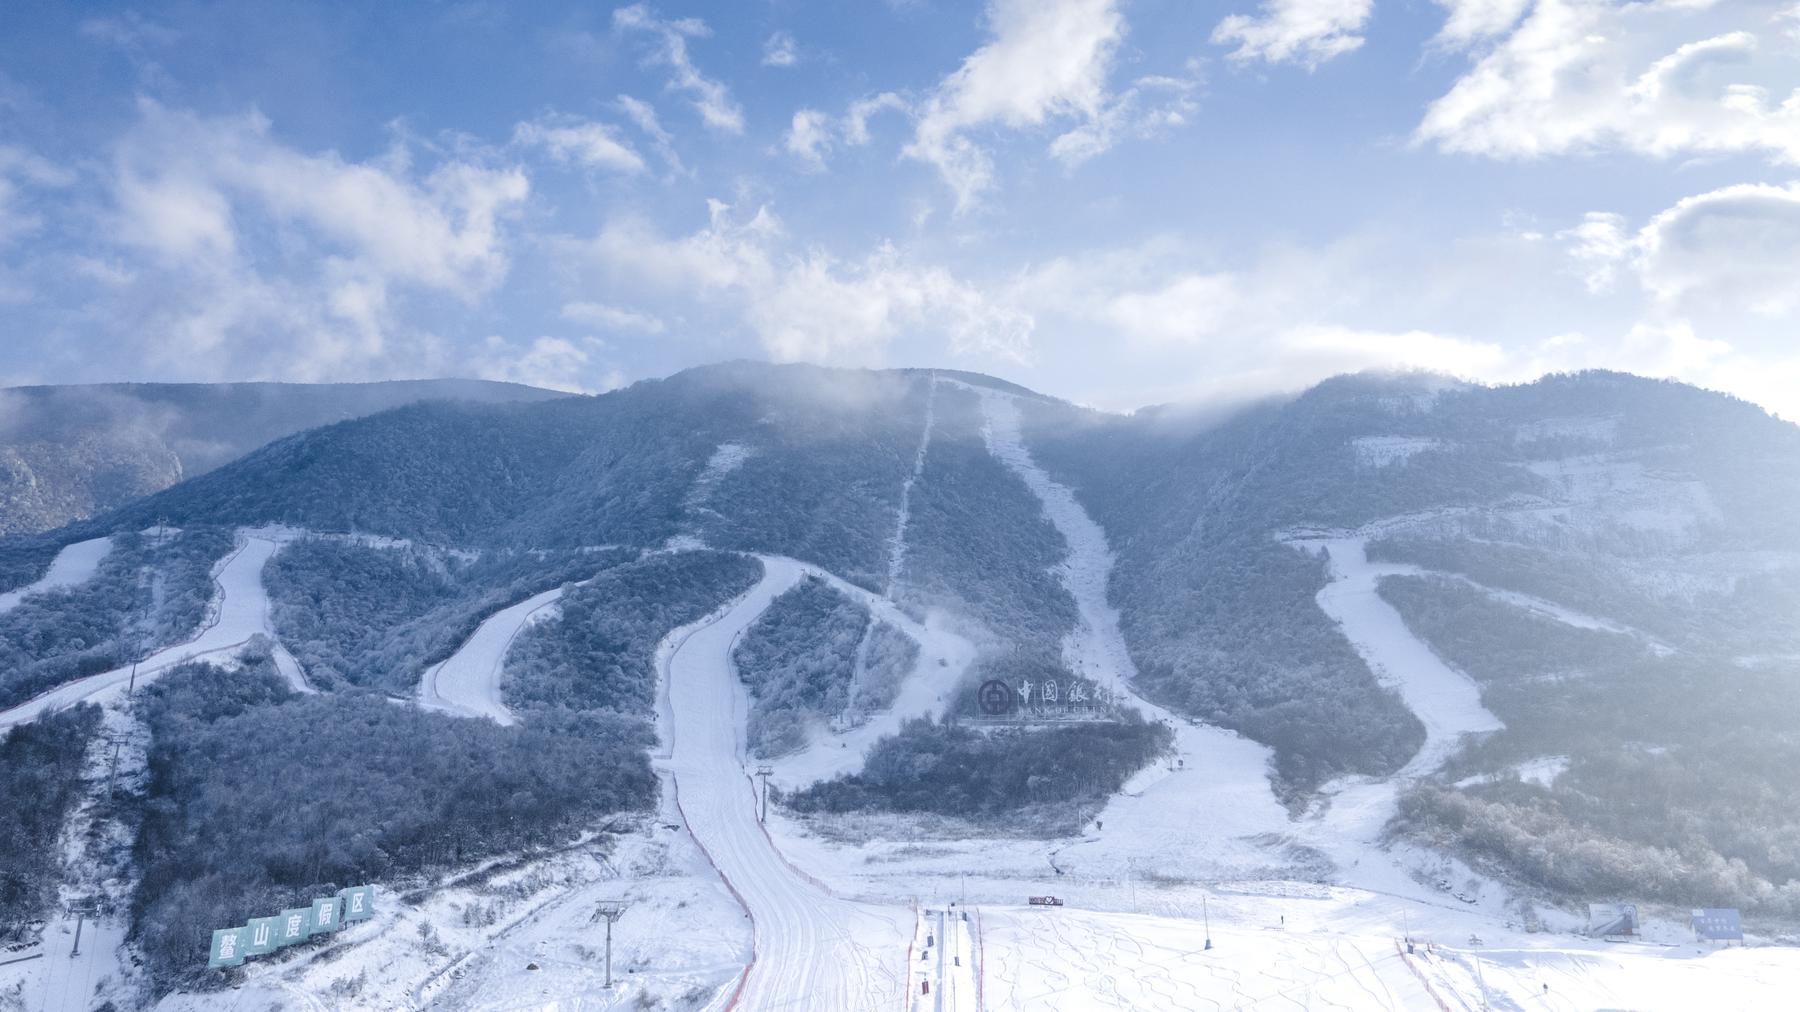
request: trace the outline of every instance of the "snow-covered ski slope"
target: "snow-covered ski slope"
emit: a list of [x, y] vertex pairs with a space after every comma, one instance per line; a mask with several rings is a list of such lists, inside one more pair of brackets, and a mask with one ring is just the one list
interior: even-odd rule
[[427, 669], [422, 679], [417, 698], [421, 707], [463, 717], [485, 717], [505, 726], [513, 725], [517, 719], [502, 700], [501, 683], [505, 657], [513, 642], [532, 620], [545, 614], [562, 596], [564, 587], [556, 587], [495, 613], [481, 623], [465, 643], [448, 659]]
[[90, 579], [113, 547], [109, 536], [66, 545], [58, 552], [44, 576], [33, 583], [9, 592], [0, 593], [0, 614], [13, 609], [27, 596], [81, 584]]
[[1381, 577], [1401, 573], [1401, 568], [1369, 562], [1362, 538], [1348, 537], [1327, 540], [1317, 544], [1329, 557], [1331, 581], [1318, 595], [1319, 607], [1340, 624], [1351, 643], [1383, 684], [1396, 690], [1427, 731], [1425, 743], [1399, 775], [1408, 779], [1434, 771], [1459, 748], [1464, 735], [1501, 730], [1503, 724], [1481, 704], [1479, 687], [1468, 676], [1445, 663], [1408, 629], [1398, 611], [1376, 592]]
[[765, 574], [756, 586], [710, 623], [687, 634], [667, 657], [669, 769], [684, 821], [754, 922], [755, 954], [738, 988], [724, 990], [710, 1007], [722, 1008], [734, 998], [743, 1009], [893, 1009], [909, 989], [909, 967], [905, 957], [912, 924], [911, 911], [850, 902], [835, 897], [784, 859], [758, 820], [755, 792], [744, 768], [745, 695], [731, 667], [730, 652], [737, 636], [781, 593], [797, 584], [807, 568], [790, 560], [764, 558]]
[[[216, 592], [208, 617], [192, 638], [154, 653], [136, 665], [135, 680], [139, 685], [188, 660], [227, 656], [244, 647], [256, 634], [267, 636], [276, 643], [274, 657], [278, 668], [295, 691], [311, 692], [295, 659], [275, 639], [270, 621], [268, 597], [262, 581], [262, 569], [291, 533], [276, 529], [241, 530], [238, 547], [215, 567]], [[64, 684], [18, 706], [0, 712], [0, 730], [35, 719], [39, 715], [85, 701], [105, 703], [122, 694], [133, 679], [133, 667], [129, 665]]]
[[990, 452], [1020, 477], [1043, 504], [1045, 514], [1069, 545], [1069, 555], [1058, 574], [1077, 603], [1080, 621], [1063, 643], [1064, 659], [1074, 671], [1128, 693], [1147, 718], [1165, 722], [1176, 732], [1175, 755], [1135, 776], [1099, 817], [1101, 831], [1069, 845], [1056, 860], [1061, 867], [1080, 866], [1097, 872], [1126, 868], [1142, 858], [1170, 867], [1242, 869], [1268, 865], [1270, 858], [1251, 837], [1288, 830], [1286, 814], [1275, 799], [1268, 778], [1270, 750], [1228, 730], [1196, 723], [1135, 695], [1135, 668], [1106, 595], [1113, 557], [1104, 534], [1067, 487], [1056, 482], [1036, 464], [1023, 440], [1015, 396], [990, 389], [970, 387], [980, 395], [985, 420], [984, 435]]

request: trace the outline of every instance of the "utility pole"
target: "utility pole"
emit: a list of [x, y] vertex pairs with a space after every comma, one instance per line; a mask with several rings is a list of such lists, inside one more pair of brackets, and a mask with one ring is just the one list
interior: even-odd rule
[[773, 775], [774, 771], [770, 765], [759, 765], [756, 771], [756, 776], [762, 780], [761, 803], [759, 822], [766, 822], [768, 798], [768, 778]]
[[611, 973], [612, 957], [612, 926], [625, 912], [627, 905], [623, 900], [604, 900], [597, 905], [596, 912], [590, 922], [604, 918], [606, 923], [605, 960], [605, 986], [609, 991], [613, 985]]
[[1206, 897], [1203, 895], [1203, 917], [1205, 928], [1205, 938], [1204, 949], [1209, 951], [1214, 947], [1210, 935], [1210, 922], [1209, 911]]

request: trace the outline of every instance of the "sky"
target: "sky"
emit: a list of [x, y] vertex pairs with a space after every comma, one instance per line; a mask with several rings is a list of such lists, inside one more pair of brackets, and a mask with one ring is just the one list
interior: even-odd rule
[[105, 3], [10, 1], [0, 8], [0, 385], [107, 381], [350, 380], [468, 375], [595, 392], [730, 358], [977, 369], [1101, 409], [1290, 392], [1337, 373], [1374, 368], [1430, 369], [1484, 382], [1522, 382], [1552, 371], [1606, 367], [1697, 382], [1800, 420], [1800, 7], [1788, 0], [742, 0], [727, 2]]

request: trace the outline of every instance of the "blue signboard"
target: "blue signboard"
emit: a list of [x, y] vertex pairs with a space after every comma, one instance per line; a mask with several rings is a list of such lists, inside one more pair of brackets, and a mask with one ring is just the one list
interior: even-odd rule
[[338, 896], [341, 901], [341, 918], [347, 922], [356, 922], [368, 919], [374, 915], [374, 887], [370, 885], [345, 888], [339, 892]]
[[280, 946], [279, 937], [279, 918], [275, 917], [252, 918], [245, 929], [249, 935], [244, 954], [252, 956], [263, 955], [276, 950]]
[[278, 944], [283, 947], [301, 942], [311, 935], [312, 908], [295, 908], [282, 911], [278, 918]]
[[310, 928], [309, 933], [314, 935], [333, 931], [339, 926], [340, 900], [335, 896], [314, 900], [311, 909]]
[[371, 919], [374, 913], [374, 885], [361, 885], [346, 888], [331, 896], [312, 900], [310, 906], [283, 910], [279, 916], [251, 919], [247, 925], [213, 931], [208, 963], [211, 968], [239, 966], [246, 957], [264, 955], [277, 949], [302, 942], [313, 936], [334, 931], [346, 924]]
[[242, 927], [228, 928], [213, 931], [210, 947], [208, 964], [209, 968], [233, 967], [242, 964], [246, 955], [247, 928]]
[[1697, 937], [1704, 940], [1727, 941], [1742, 941], [1744, 937], [1739, 909], [1733, 908], [1706, 908], [1692, 910], [1692, 927]]

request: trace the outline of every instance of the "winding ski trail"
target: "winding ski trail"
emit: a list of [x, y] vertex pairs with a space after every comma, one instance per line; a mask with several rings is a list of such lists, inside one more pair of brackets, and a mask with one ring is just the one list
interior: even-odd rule
[[673, 777], [678, 805], [691, 832], [754, 923], [754, 957], [735, 989], [726, 988], [708, 1008], [732, 1005], [751, 1010], [892, 1009], [909, 990], [909, 971], [904, 955], [913, 920], [910, 911], [840, 900], [785, 860], [757, 818], [756, 794], [743, 766], [747, 696], [732, 669], [730, 654], [738, 636], [782, 593], [794, 586], [812, 568], [790, 559], [763, 556], [764, 576], [751, 590], [705, 624], [682, 631], [666, 656], [668, 770]]
[[134, 666], [128, 665], [58, 686], [26, 702], [0, 712], [0, 730], [36, 719], [39, 715], [85, 701], [108, 703], [122, 695], [130, 685], [148, 683], [165, 671], [186, 661], [232, 654], [260, 633], [275, 642], [274, 657], [278, 670], [296, 692], [312, 692], [297, 663], [274, 636], [270, 618], [268, 596], [261, 579], [264, 567], [289, 536], [283, 531], [260, 529], [239, 532], [239, 545], [214, 568], [215, 598], [208, 618], [191, 638], [153, 653]]
[[538, 594], [489, 616], [451, 657], [427, 669], [421, 680], [417, 698], [420, 707], [462, 717], [491, 719], [503, 726], [511, 726], [518, 720], [503, 700], [501, 684], [505, 657], [515, 639], [532, 621], [560, 600], [566, 588], [560, 586]]

